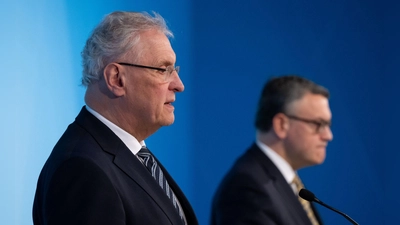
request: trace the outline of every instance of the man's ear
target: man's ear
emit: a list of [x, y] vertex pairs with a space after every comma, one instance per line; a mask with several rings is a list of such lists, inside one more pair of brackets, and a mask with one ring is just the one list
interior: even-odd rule
[[287, 135], [289, 128], [289, 121], [287, 117], [282, 113], [279, 113], [275, 115], [272, 120], [272, 128], [277, 136], [281, 139], [284, 139]]
[[126, 86], [125, 78], [124, 74], [119, 65], [114, 63], [109, 63], [105, 68], [103, 74], [106, 86], [115, 96], [120, 97], [118, 96], [123, 96], [125, 93], [125, 84]]

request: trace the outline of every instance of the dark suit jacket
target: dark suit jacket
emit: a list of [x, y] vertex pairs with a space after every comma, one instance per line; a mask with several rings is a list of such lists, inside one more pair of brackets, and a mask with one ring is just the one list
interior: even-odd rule
[[[84, 107], [74, 122], [70, 125], [57, 143], [42, 170], [38, 182], [33, 208], [33, 220], [36, 225], [142, 225], [182, 225], [181, 219], [171, 202], [149, 172], [118, 137], [105, 125], [90, 113]], [[162, 168], [169, 183], [180, 202], [184, 211], [189, 225], [197, 225], [198, 223], [190, 204], [178, 186], [164, 168]]]
[[[278, 169], [273, 163], [261, 150], [256, 144], [253, 144], [235, 163], [223, 180], [216, 193], [213, 200], [211, 220], [211, 225], [311, 225], [311, 224], [301, 204], [288, 183]], [[321, 222], [317, 214], [316, 217]]]

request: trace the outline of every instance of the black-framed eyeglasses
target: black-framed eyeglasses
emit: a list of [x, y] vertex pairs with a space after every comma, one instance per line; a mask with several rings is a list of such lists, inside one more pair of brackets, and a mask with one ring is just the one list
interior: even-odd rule
[[314, 120], [302, 118], [296, 116], [290, 115], [285, 114], [288, 118], [303, 122], [316, 125], [316, 133], [322, 133], [325, 129], [327, 127], [331, 128], [331, 121], [318, 120]]
[[165, 68], [161, 68], [149, 66], [142, 65], [136, 64], [127, 63], [123, 62], [117, 62], [117, 64], [122, 65], [130, 66], [134, 67], [150, 69], [160, 71], [164, 76], [164, 81], [168, 81], [170, 78], [173, 72], [175, 71], [178, 73], [179, 73], [180, 67], [178, 66], [168, 66]]

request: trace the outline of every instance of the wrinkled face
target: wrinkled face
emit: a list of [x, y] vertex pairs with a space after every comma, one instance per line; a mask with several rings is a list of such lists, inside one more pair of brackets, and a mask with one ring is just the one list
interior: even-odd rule
[[[172, 73], [169, 80], [164, 80], [163, 72], [153, 69], [128, 66], [121, 66], [121, 68], [126, 75], [126, 80], [127, 86], [125, 100], [128, 114], [127, 122], [134, 121], [135, 129], [154, 131], [162, 126], [171, 125], [174, 121], [174, 108], [173, 103], [176, 98], [175, 94], [184, 90], [183, 84], [175, 70]], [[119, 60], [121, 62], [130, 63], [153, 67], [162, 68], [175, 65], [176, 57], [168, 39], [162, 32], [154, 30], [148, 30], [141, 34], [139, 46], [136, 49], [142, 50], [139, 59], [131, 56], [135, 54], [127, 54]]]
[[[304, 167], [323, 163], [326, 155], [326, 149], [328, 142], [332, 140], [333, 136], [329, 126], [323, 126], [318, 132], [317, 129], [318, 125], [308, 122], [289, 118], [288, 120], [289, 126], [287, 135], [284, 141], [285, 148], [287, 153], [288, 160], [292, 167], [296, 170]], [[300, 99], [294, 102], [289, 105], [287, 114], [308, 120], [320, 122], [331, 122], [331, 113], [328, 101], [328, 99], [321, 95], [308, 93], [306, 94]]]

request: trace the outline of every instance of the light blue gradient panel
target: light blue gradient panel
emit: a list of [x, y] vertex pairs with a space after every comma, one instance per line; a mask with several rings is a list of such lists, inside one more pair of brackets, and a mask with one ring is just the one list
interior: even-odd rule
[[2, 184], [0, 188], [1, 210], [0, 224], [31, 224], [31, 210], [34, 192], [39, 171], [51, 149], [77, 110], [80, 101], [77, 97], [80, 90], [79, 85], [79, 73], [73, 70], [73, 65], [77, 59], [72, 54], [69, 39], [69, 32], [66, 28], [67, 17], [64, 5], [45, 1], [30, 2], [26, 1], [2, 2], [2, 19], [0, 23], [0, 27], [3, 32], [1, 46], [0, 61], [2, 65], [3, 97], [4, 102], [0, 116], [2, 125], [0, 147], [3, 153], [0, 162]]
[[[51, 150], [68, 125], [73, 121], [83, 104], [84, 88], [80, 86], [81, 68], [81, 62], [80, 53], [89, 34], [93, 28], [101, 19], [104, 15], [114, 10], [157, 11], [165, 17], [170, 19], [171, 30], [175, 27], [178, 31], [176, 42], [182, 41], [181, 33], [185, 34], [187, 26], [180, 26], [178, 11], [188, 11], [183, 9], [188, 4], [182, 1], [176, 1], [180, 7], [174, 7], [167, 2], [151, 1], [8, 1], [0, 0], [0, 12], [2, 16], [0, 27], [2, 34], [0, 45], [0, 63], [2, 70], [2, 106], [0, 112], [1, 125], [0, 136], [0, 147], [2, 154], [0, 161], [1, 184], [0, 189], [0, 224], [32, 224], [31, 213], [32, 205], [37, 179], [41, 169]], [[173, 145], [177, 144], [177, 138], [168, 138], [172, 129], [175, 136], [179, 136], [180, 129], [187, 137], [189, 133], [178, 126], [186, 126], [188, 117], [184, 107], [190, 95], [190, 90], [186, 97], [178, 96], [177, 112], [182, 118], [176, 127], [167, 128], [159, 135], [154, 137], [154, 141], [149, 141], [156, 152], [167, 143]], [[174, 167], [172, 155], [162, 154], [159, 158], [165, 161], [180, 184], [184, 187], [189, 186], [182, 184], [187, 178], [187, 170], [180, 172], [180, 168], [186, 165]], [[179, 50], [177, 54], [182, 63], [189, 65], [187, 57], [189, 50], [185, 46], [190, 41], [186, 40], [181, 46], [173, 46]], [[188, 149], [187, 143], [188, 138], [184, 138], [180, 147], [174, 150], [182, 152]], [[183, 71], [190, 71], [187, 66]], [[189, 82], [187, 73], [185, 80]], [[179, 157], [179, 161], [187, 161]], [[187, 153], [181, 157], [188, 157]]]

